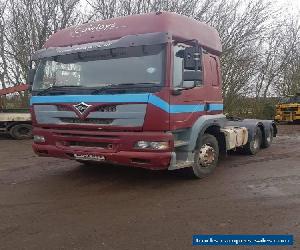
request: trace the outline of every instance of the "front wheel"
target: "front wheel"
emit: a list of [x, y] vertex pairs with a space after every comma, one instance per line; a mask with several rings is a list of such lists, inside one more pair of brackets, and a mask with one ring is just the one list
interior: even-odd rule
[[182, 169], [189, 177], [198, 178], [203, 178], [211, 174], [216, 167], [218, 162], [219, 154], [219, 146], [216, 137], [210, 134], [204, 134], [199, 141], [195, 151], [194, 159], [194, 163], [192, 167]]
[[33, 137], [32, 130], [32, 125], [28, 124], [16, 124], [10, 128], [9, 133], [14, 139], [20, 140], [27, 139], [31, 139]]

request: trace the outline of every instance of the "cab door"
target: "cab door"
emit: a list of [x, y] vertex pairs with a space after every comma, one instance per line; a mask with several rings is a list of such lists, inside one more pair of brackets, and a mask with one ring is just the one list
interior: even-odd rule
[[221, 85], [221, 81], [220, 62], [218, 57], [209, 53], [205, 53], [204, 55], [203, 53], [203, 84], [204, 90], [206, 94], [205, 96], [206, 110], [206, 114], [210, 115], [215, 114], [219, 114], [223, 112], [223, 105]]
[[[189, 46], [185, 44], [175, 44], [172, 49], [172, 58], [171, 69], [172, 73], [171, 82], [172, 84], [170, 94], [170, 126], [171, 130], [174, 130], [191, 127], [194, 123], [197, 118], [205, 113], [205, 98], [203, 88], [203, 84], [199, 81], [194, 87], [195, 81], [183, 81], [184, 63], [184, 59], [178, 55], [184, 49]], [[187, 88], [182, 90], [178, 91], [176, 89], [179, 88]]]

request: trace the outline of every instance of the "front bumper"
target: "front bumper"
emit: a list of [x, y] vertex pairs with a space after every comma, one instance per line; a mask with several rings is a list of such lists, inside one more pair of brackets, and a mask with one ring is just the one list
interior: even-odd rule
[[[105, 158], [105, 160], [101, 163], [110, 163], [114, 164], [145, 168], [154, 170], [167, 169], [172, 163], [171, 159], [173, 155], [173, 137], [171, 133], [155, 132], [114, 132], [66, 130], [45, 129], [35, 128], [33, 131], [34, 135], [44, 136], [46, 140], [45, 143], [33, 143], [32, 147], [35, 153], [40, 156], [66, 158], [75, 160], [74, 154], [81, 155], [90, 155]], [[133, 146], [138, 140], [153, 141], [168, 141], [170, 146], [168, 150], [161, 151], [147, 150], [138, 150], [133, 148]]]

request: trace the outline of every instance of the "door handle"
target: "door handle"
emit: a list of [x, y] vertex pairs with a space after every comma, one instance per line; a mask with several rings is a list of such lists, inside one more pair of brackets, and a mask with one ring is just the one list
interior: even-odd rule
[[209, 111], [210, 109], [210, 104], [206, 102], [204, 106], [204, 111]]

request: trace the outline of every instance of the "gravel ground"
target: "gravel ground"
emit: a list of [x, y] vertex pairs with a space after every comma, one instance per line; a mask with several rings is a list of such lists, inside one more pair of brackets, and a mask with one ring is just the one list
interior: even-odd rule
[[295, 238], [294, 247], [255, 247], [225, 248], [229, 249], [300, 249], [300, 125], [280, 125], [279, 136], [275, 138], [272, 147], [261, 151], [255, 156], [232, 154], [221, 161], [214, 174], [208, 178], [200, 180], [188, 180], [166, 171], [151, 171], [122, 167], [86, 167], [72, 161], [50, 158], [40, 158], [34, 155], [31, 149], [31, 141], [16, 141], [2, 137], [0, 141], [0, 249], [158, 249], [225, 249], [221, 247], [192, 247], [192, 234], [293, 234]]

